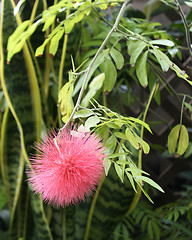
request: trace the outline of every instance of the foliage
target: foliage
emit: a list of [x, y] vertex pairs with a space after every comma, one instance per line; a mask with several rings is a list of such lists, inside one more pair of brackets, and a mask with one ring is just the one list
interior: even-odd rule
[[[125, 218], [122, 222], [118, 224], [114, 232], [114, 239], [139, 239], [140, 235], [144, 239], [190, 239], [192, 235], [192, 231], [190, 230], [191, 218], [191, 187], [180, 193], [185, 195], [188, 194], [184, 199], [182, 195], [182, 197], [173, 203], [170, 203], [157, 208], [148, 205], [145, 201], [141, 201], [132, 213], [132, 214]], [[137, 229], [137, 231], [134, 230]]]
[[[129, 0], [123, 1], [107, 0], [85, 1], [80, 0], [72, 1], [56, 1], [50, 7], [47, 0], [37, 1], [33, 4], [29, 1], [22, 0], [15, 6], [14, 0], [3, 0], [1, 14], [1, 90], [0, 94], [1, 118], [1, 194], [0, 237], [14, 239], [69, 239], [74, 240], [83, 239], [88, 240], [101, 239], [190, 239], [192, 234], [190, 229], [191, 219], [191, 188], [179, 193], [179, 200], [156, 207], [140, 198], [142, 192], [153, 203], [164, 189], [156, 181], [152, 180], [149, 173], [143, 167], [144, 154], [150, 159], [150, 150], [163, 149], [167, 158], [175, 157], [184, 160], [191, 156], [191, 147], [190, 130], [184, 118], [191, 120], [192, 107], [190, 94], [177, 92], [167, 79], [168, 74], [176, 76], [178, 81], [190, 88], [190, 71], [178, 62], [186, 55], [181, 38], [186, 35], [187, 43], [187, 57], [192, 57], [190, 37], [191, 27], [189, 16], [185, 18], [179, 1], [149, 1], [145, 8], [146, 18], [144, 13], [133, 10]], [[106, 148], [107, 157], [104, 163], [105, 174], [94, 195], [78, 205], [60, 209], [43, 203], [40, 195], [34, 194], [26, 180], [27, 169], [32, 167], [28, 157], [35, 152], [31, 147], [35, 141], [39, 141], [40, 137], [49, 128], [64, 128], [72, 122], [84, 126], [87, 131], [97, 132]], [[149, 139], [152, 135], [154, 123], [150, 123], [147, 117], [154, 103], [161, 107], [163, 95], [160, 90], [164, 87], [169, 95], [175, 97], [181, 106], [181, 112], [179, 120], [166, 137], [169, 143], [162, 143], [162, 146], [154, 146]], [[182, 21], [178, 40], [174, 35], [174, 28], [177, 22], [172, 22], [167, 30], [158, 22], [151, 22], [150, 16], [161, 11], [161, 7], [178, 11]], [[141, 109], [136, 116], [130, 116], [129, 110], [140, 100]], [[144, 101], [133, 91], [137, 87], [146, 97]], [[191, 0], [186, 5], [191, 9]], [[163, 123], [163, 128], [167, 125]]]

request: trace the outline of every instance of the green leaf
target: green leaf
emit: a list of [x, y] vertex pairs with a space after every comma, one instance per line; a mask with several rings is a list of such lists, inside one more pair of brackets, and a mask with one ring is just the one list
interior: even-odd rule
[[[122, 152], [124, 153], [116, 153], [109, 155], [108, 154], [108, 158], [114, 158], [122, 156], [124, 156], [128, 153]], [[116, 162], [121, 163], [123, 162], [120, 160]], [[123, 164], [124, 163], [128, 163], [128, 162], [124, 160]]]
[[125, 171], [126, 174], [130, 182], [132, 187], [133, 187], [134, 191], [137, 192], [133, 178], [131, 174], [127, 171]]
[[145, 127], [151, 134], [152, 132], [148, 124], [145, 122], [139, 119], [140, 118], [129, 117], [128, 120], [131, 121], [138, 123]]
[[16, 29], [10, 37], [9, 37], [7, 45], [7, 49], [9, 52], [11, 48], [12, 49], [16, 44], [15, 44], [20, 37], [24, 31], [29, 25], [30, 24], [30, 20], [25, 20], [27, 21], [22, 22]]
[[131, 164], [131, 166], [125, 169], [127, 171], [132, 173], [134, 177], [135, 176], [143, 174], [148, 175], [150, 174], [138, 168], [136, 168], [138, 167], [134, 165], [132, 166]]
[[116, 172], [120, 179], [123, 184], [124, 181], [123, 170], [122, 169], [118, 164], [114, 163], [115, 168]]
[[[98, 56], [93, 65], [91, 68], [87, 81], [88, 83], [90, 79], [91, 78], [95, 71], [99, 66], [102, 62], [104, 62], [107, 57], [108, 57], [109, 53], [109, 49], [105, 49], [107, 50], [102, 51], [102, 53]], [[75, 87], [74, 91], [74, 95], [79, 91], [81, 87], [84, 80], [85, 74], [84, 74], [79, 78], [78, 82]], [[90, 64], [91, 60], [90, 60], [86, 63], [89, 64]]]
[[43, 205], [42, 200], [40, 195], [37, 195], [32, 192], [30, 192], [31, 199], [31, 203], [35, 222], [36, 231], [37, 239], [42, 239], [53, 240], [50, 228], [45, 214]]
[[8, 200], [8, 198], [5, 190], [3, 186], [0, 186], [0, 210], [4, 207]]
[[161, 39], [157, 39], [159, 40], [155, 40], [149, 41], [150, 44], [157, 45], [162, 45], [172, 47], [175, 45], [174, 42], [170, 41], [171, 40]]
[[35, 57], [41, 57], [42, 56], [46, 45], [49, 41], [50, 39], [49, 38], [45, 40], [42, 45], [41, 45], [36, 49], [35, 53]]
[[104, 164], [103, 162], [105, 171], [106, 176], [107, 176], [112, 163], [111, 160], [110, 161], [107, 157], [104, 161]]
[[147, 177], [143, 176], [139, 176], [135, 177], [135, 178], [143, 181], [147, 183], [160, 191], [164, 193], [164, 190], [156, 183], [151, 179]]
[[93, 127], [97, 126], [97, 125], [100, 121], [99, 117], [95, 116], [92, 116], [88, 118], [85, 122], [85, 128], [88, 130]]
[[146, 51], [137, 62], [136, 67], [136, 74], [138, 78], [140, 83], [144, 88], [147, 87], [148, 83], [147, 71], [146, 62], [147, 64], [147, 59], [148, 51]]
[[148, 154], [150, 150], [150, 148], [149, 144], [148, 144], [142, 139], [137, 135], [135, 133], [135, 137], [138, 142], [141, 146], [145, 154]]
[[72, 30], [75, 24], [74, 20], [70, 20], [72, 21], [67, 22], [65, 26], [65, 34], [69, 34]]
[[89, 89], [87, 93], [83, 99], [81, 103], [82, 108], [83, 107], [87, 107], [88, 106], [91, 99], [92, 98], [93, 98], [98, 91], [102, 86], [105, 78], [105, 74], [103, 73], [101, 73], [92, 80], [89, 86]]
[[159, 227], [156, 221], [152, 221], [152, 225], [154, 234], [156, 240], [159, 240], [161, 236], [160, 228]]
[[117, 138], [126, 139], [127, 139], [127, 138], [124, 133], [120, 132], [115, 132], [114, 134]]
[[192, 2], [185, 1], [185, 4], [189, 6], [190, 7], [192, 7]]
[[175, 126], [171, 131], [168, 136], [168, 149], [170, 154], [175, 154], [177, 143], [179, 135], [180, 130], [180, 126], [179, 124]]
[[129, 237], [129, 233], [127, 227], [123, 224], [122, 228], [123, 230], [123, 237], [124, 239], [128, 239]]
[[141, 54], [144, 49], [147, 45], [147, 43], [144, 43], [146, 42], [139, 40], [135, 40], [137, 41], [132, 41], [128, 42], [128, 52], [131, 57], [130, 58], [130, 63], [133, 67], [134, 66], [138, 58]]
[[64, 33], [64, 29], [63, 28], [59, 30], [51, 40], [50, 42], [49, 53], [50, 55], [54, 56], [56, 53], [58, 49], [59, 43], [60, 40]]
[[45, 21], [42, 31], [46, 31], [51, 25], [52, 24], [54, 23], [56, 16], [57, 15], [50, 15], [50, 13], [48, 17], [47, 15]]
[[153, 221], [149, 220], [147, 226], [147, 231], [150, 238], [151, 239], [153, 239], [154, 236], [152, 226], [152, 222]]
[[7, 52], [8, 50], [7, 57], [7, 63], [9, 63], [12, 58], [14, 54], [18, 53], [22, 48], [25, 42], [25, 38], [21, 38], [22, 35], [24, 31], [28, 26], [30, 24], [30, 20], [27, 20], [20, 24], [9, 38], [8, 40], [7, 47]]
[[113, 154], [115, 147], [116, 149], [117, 142], [117, 138], [116, 140], [115, 136], [111, 135], [107, 140], [105, 144], [105, 146], [107, 150], [107, 154], [110, 155], [108, 154]]
[[105, 92], [103, 93], [108, 93], [112, 91], [114, 86], [116, 82], [117, 76], [117, 72], [115, 67], [111, 60], [106, 59], [108, 60], [105, 61], [99, 66], [102, 72], [105, 73], [104, 86], [103, 91]]
[[192, 106], [188, 103], [185, 102], [184, 105], [188, 108], [191, 113], [192, 113]]
[[75, 114], [73, 118], [75, 119], [78, 118], [84, 118], [88, 117], [95, 114], [94, 113], [92, 110], [88, 109], [82, 109], [77, 112]]
[[172, 70], [174, 70], [178, 77], [182, 78], [188, 82], [188, 83], [192, 85], [192, 82], [186, 79], [190, 78], [189, 77], [184, 70], [181, 70], [176, 64], [172, 64], [171, 67]]
[[135, 149], [139, 149], [140, 147], [138, 141], [137, 141], [135, 136], [134, 136], [132, 132], [128, 127], [125, 132], [125, 134], [127, 139]]
[[62, 118], [62, 120], [65, 124], [69, 118], [74, 107], [72, 96], [74, 87], [72, 83], [71, 83], [72, 81], [68, 82], [62, 87], [62, 88], [59, 93], [58, 100], [59, 105], [60, 103], [60, 107]]
[[[173, 154], [177, 153], [176, 157], [177, 157], [184, 154], [184, 153], [188, 147], [189, 143], [189, 137], [188, 132], [185, 126], [183, 125], [178, 124], [173, 128], [169, 134], [168, 139], [168, 147], [169, 153], [173, 155]], [[177, 147], [177, 151], [176, 149]]]
[[111, 48], [110, 50], [110, 54], [115, 63], [118, 70], [121, 70], [123, 68], [124, 64], [124, 58], [122, 54], [117, 50], [115, 48]]
[[168, 57], [163, 52], [159, 50], [155, 47], [152, 48], [154, 49], [149, 51], [152, 52], [155, 56], [161, 67], [164, 72], [167, 72], [168, 71], [171, 66], [172, 68], [172, 63]]
[[188, 147], [189, 143], [189, 137], [188, 132], [185, 126], [183, 125], [181, 125], [180, 133], [179, 136], [179, 140], [178, 145], [177, 154], [182, 155], [183, 155]]

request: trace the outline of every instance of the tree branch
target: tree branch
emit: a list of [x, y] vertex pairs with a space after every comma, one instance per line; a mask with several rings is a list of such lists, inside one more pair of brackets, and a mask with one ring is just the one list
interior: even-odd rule
[[115, 22], [112, 28], [99, 48], [97, 52], [89, 65], [85, 71], [85, 76], [80, 92], [75, 106], [68, 120], [65, 125], [61, 128], [61, 130], [68, 126], [68, 125], [71, 121], [76, 111], [78, 111], [83, 94], [85, 87], [87, 83], [89, 74], [91, 69], [97, 58], [102, 51], [105, 46], [110, 38], [113, 32], [115, 32], [122, 16], [127, 6], [130, 1], [131, 0], [125, 0], [125, 1], [122, 6], [119, 12]]

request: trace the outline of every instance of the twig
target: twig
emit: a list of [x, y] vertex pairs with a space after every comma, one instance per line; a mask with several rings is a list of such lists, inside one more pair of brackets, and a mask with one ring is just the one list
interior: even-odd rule
[[189, 50], [191, 58], [191, 62], [192, 60], [192, 54], [191, 39], [190, 34], [189, 27], [186, 20], [184, 13], [178, 0], [174, 0], [176, 5], [177, 5], [177, 8], [182, 19], [185, 29], [186, 34], [186, 38], [187, 46]]
[[126, 8], [128, 3], [130, 2], [129, 0], [125, 0], [125, 1], [122, 6], [117, 17], [115, 22], [112, 28], [99, 48], [97, 52], [89, 65], [85, 71], [85, 76], [80, 92], [75, 106], [68, 120], [65, 125], [61, 128], [61, 130], [68, 126], [68, 125], [71, 121], [75, 113], [78, 109], [80, 105], [81, 100], [83, 95], [84, 90], [87, 83], [89, 74], [91, 69], [97, 58], [102, 51], [106, 44], [110, 38], [113, 32], [115, 32], [122, 16]]

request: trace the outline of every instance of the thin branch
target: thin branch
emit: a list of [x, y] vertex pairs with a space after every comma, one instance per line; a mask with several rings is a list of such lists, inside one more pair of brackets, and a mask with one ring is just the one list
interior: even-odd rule
[[76, 111], [78, 111], [83, 94], [84, 91], [87, 83], [89, 74], [93, 65], [107, 43], [111, 36], [113, 32], [115, 32], [122, 16], [127, 6], [130, 1], [131, 0], [125, 0], [125, 1], [122, 6], [117, 17], [115, 22], [112, 28], [99, 48], [97, 52], [89, 65], [85, 71], [85, 76], [80, 92], [75, 106], [68, 120], [65, 125], [61, 128], [61, 130], [68, 126], [68, 125], [71, 121]]
[[185, 28], [186, 36], [186, 40], [188, 49], [190, 53], [191, 59], [192, 62], [192, 54], [191, 39], [190, 34], [189, 27], [187, 23], [185, 15], [178, 0], [174, 0], [177, 6], [177, 8], [181, 17]]

